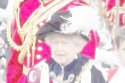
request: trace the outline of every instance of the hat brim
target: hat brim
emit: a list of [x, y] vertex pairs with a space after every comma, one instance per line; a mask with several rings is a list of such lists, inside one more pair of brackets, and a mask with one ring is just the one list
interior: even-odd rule
[[[58, 30], [59, 28], [56, 27], [57, 27], [52, 25], [52, 24], [49, 22], [43, 25], [36, 34], [37, 38], [41, 40], [44, 40], [44, 39], [49, 34], [53, 32], [63, 33], [60, 30]], [[86, 35], [83, 34], [79, 34], [79, 35], [81, 35], [82, 38], [84, 38], [85, 40], [89, 41], [89, 38]], [[70, 35], [72, 35], [70, 34]], [[65, 33], [64, 33], [65, 34]], [[74, 33], [75, 34], [75, 33]], [[78, 34], [77, 34], [78, 35]]]
[[54, 25], [51, 24], [51, 22], [48, 22], [42, 26], [36, 34], [37, 38], [39, 39], [43, 39], [46, 35], [59, 29], [59, 25], [58, 27]]

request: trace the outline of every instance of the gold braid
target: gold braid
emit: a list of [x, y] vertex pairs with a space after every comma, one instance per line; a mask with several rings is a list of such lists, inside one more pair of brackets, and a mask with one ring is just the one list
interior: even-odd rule
[[[32, 45], [33, 42], [31, 41], [34, 41], [34, 34], [36, 33], [36, 29], [34, 32], [33, 27], [34, 25], [27, 26], [25, 27], [30, 27], [30, 29], [28, 29], [29, 33], [28, 32], [24, 34], [20, 26], [19, 15], [19, 10], [20, 8], [19, 7], [12, 10], [15, 11], [13, 13], [13, 17], [12, 15], [10, 19], [9, 17], [9, 20], [7, 22], [7, 39], [11, 47], [20, 52], [18, 60], [20, 63], [23, 63], [23, 60], [26, 54], [27, 54], [27, 50], [29, 50], [29, 49]], [[11, 29], [12, 25], [11, 25], [14, 19], [15, 18], [16, 18], [17, 25], [18, 31], [19, 34], [23, 43], [22, 45], [17, 45], [13, 40], [11, 36]], [[25, 23], [25, 26], [27, 23], [29, 22]], [[14, 17], [15, 15], [16, 17]]]

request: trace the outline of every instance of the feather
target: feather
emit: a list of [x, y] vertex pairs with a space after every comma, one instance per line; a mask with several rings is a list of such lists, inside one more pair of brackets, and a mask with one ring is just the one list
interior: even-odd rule
[[81, 32], [86, 35], [88, 35], [90, 30], [95, 29], [93, 30], [100, 28], [99, 24], [100, 20], [99, 22], [99, 17], [96, 10], [90, 7], [86, 6], [77, 6], [79, 7], [74, 7], [69, 9], [71, 12], [72, 16], [73, 17], [69, 18], [70, 23], [71, 21], [71, 25], [70, 25], [68, 29], [67, 27], [67, 31], [71, 33], [76, 32]]

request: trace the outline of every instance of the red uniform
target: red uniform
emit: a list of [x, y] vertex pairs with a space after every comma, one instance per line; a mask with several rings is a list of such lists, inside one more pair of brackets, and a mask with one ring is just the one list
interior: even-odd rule
[[[116, 4], [116, 0], [106, 0], [107, 5], [106, 3], [106, 9], [108, 13], [108, 16], [111, 22], [113, 22], [115, 18], [115, 14], [116, 8], [115, 10]], [[120, 26], [124, 26], [125, 24], [125, 0], [119, 0], [119, 20]]]
[[[19, 54], [19, 53], [21, 53], [16, 50], [12, 48], [10, 54], [10, 59], [7, 66], [7, 83], [26, 83], [26, 75], [23, 74], [23, 65], [27, 66], [27, 64], [25, 60], [23, 64], [20, 64], [18, 60]], [[41, 4], [38, 0], [27, 0], [23, 2], [20, 5], [20, 14], [19, 18], [20, 22], [20, 24], [22, 27], [31, 15]], [[16, 20], [13, 24], [13, 32], [12, 37], [13, 35], [13, 41], [18, 45], [22, 45], [23, 43], [20, 36], [18, 32], [17, 24]], [[46, 48], [39, 50], [36, 49], [35, 51], [35, 55], [36, 53], [39, 57], [41, 55], [43, 57], [42, 54], [46, 56], [50, 55], [48, 51], [47, 53], [47, 51], [43, 53], [44, 49], [47, 49], [48, 50], [47, 46], [43, 43], [38, 42], [34, 45], [37, 47], [39, 46], [43, 47], [42, 46]], [[36, 63], [44, 58], [39, 58], [37, 59], [35, 56], [34, 61]], [[33, 66], [30, 62], [30, 67]]]

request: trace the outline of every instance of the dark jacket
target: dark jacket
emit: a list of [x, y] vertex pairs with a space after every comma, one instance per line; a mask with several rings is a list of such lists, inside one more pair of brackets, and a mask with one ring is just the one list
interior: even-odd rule
[[[78, 55], [78, 59], [76, 59], [72, 62], [66, 66], [64, 68], [64, 75], [63, 80], [67, 80], [69, 75], [72, 74], [75, 76], [73, 80], [74, 81], [70, 83], [74, 83], [75, 79], [76, 81], [76, 76], [78, 76], [82, 70], [82, 67], [90, 60], [82, 55]], [[90, 70], [91, 74], [91, 83], [106, 83], [104, 78], [100, 70], [98, 70], [93, 64]], [[50, 72], [55, 72], [53, 73], [57, 76], [61, 73], [62, 69], [60, 65], [56, 62], [55, 61], [54, 59], [51, 59], [49, 63], [49, 68]]]

